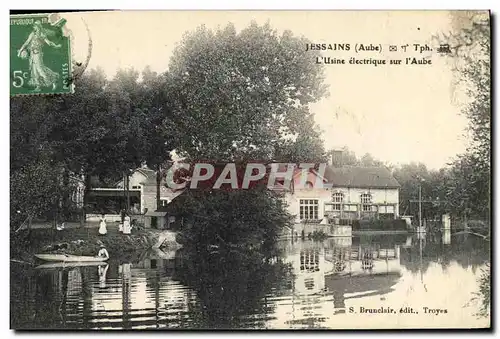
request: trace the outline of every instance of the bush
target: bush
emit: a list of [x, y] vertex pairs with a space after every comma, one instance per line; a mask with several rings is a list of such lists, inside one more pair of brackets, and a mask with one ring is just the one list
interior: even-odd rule
[[300, 223], [305, 224], [318, 224], [323, 220], [321, 219], [305, 219], [300, 221], [302, 222]]
[[314, 231], [310, 236], [312, 240], [317, 241], [322, 241], [328, 238], [328, 235], [321, 230], [319, 231]]
[[352, 225], [352, 230], [359, 230], [360, 228], [360, 221], [358, 220], [353, 220]]
[[261, 189], [245, 190], [226, 192], [228, 191], [189, 191], [178, 197], [182, 199], [182, 203], [178, 205], [180, 209], [176, 211], [177, 217], [184, 218], [184, 226], [182, 230], [182, 236], [176, 241], [187, 246], [191, 245], [201, 248], [205, 248], [209, 245], [228, 246], [237, 245], [242, 247], [259, 248], [263, 246], [274, 245], [284, 226], [291, 226], [291, 216], [287, 213], [282, 201], [265, 187]]
[[392, 219], [388, 220], [356, 220], [353, 222], [352, 229], [355, 230], [407, 230], [406, 220], [401, 219]]

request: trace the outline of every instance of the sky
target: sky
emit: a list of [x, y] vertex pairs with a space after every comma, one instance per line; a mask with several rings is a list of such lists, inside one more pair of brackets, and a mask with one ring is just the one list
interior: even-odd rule
[[[429, 43], [433, 34], [452, 31], [456, 24], [448, 11], [373, 12], [355, 11], [197, 11], [131, 11], [123, 12], [68, 13], [63, 15], [73, 36], [74, 59], [83, 61], [87, 55], [88, 37], [83, 21], [89, 26], [93, 46], [89, 68], [101, 67], [111, 78], [118, 68], [132, 67], [141, 70], [148, 66], [159, 73], [167, 70], [172, 52], [186, 31], [191, 31], [203, 24], [212, 30], [232, 22], [238, 30], [248, 26], [252, 20], [260, 24], [268, 22], [278, 31], [291, 30], [296, 36], [304, 36], [316, 43], [351, 43], [351, 51], [323, 51], [322, 56], [349, 60], [350, 57], [388, 59], [425, 56], [432, 60], [432, 65], [375, 66], [371, 65], [326, 65], [326, 82], [329, 86], [330, 96], [311, 106], [316, 122], [321, 128], [326, 149], [347, 146], [359, 156], [369, 152], [376, 158], [395, 165], [412, 162], [422, 162], [430, 168], [440, 168], [466, 149], [467, 139], [464, 135], [467, 122], [459, 113], [467, 99], [455, 82], [456, 78], [447, 59], [434, 52], [411, 52], [414, 43]], [[355, 44], [370, 44], [382, 46], [382, 52], [355, 53]], [[399, 47], [397, 52], [388, 52], [389, 44], [398, 46], [409, 44], [406, 53]]]

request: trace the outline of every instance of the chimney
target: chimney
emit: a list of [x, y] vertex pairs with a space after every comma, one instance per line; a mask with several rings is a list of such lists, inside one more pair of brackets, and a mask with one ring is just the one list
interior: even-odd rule
[[343, 165], [343, 151], [341, 150], [333, 150], [331, 157], [331, 164], [329, 165], [333, 165], [335, 167], [342, 167]]

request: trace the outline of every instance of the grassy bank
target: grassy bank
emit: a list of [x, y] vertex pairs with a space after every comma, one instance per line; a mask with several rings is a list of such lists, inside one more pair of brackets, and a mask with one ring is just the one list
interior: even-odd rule
[[108, 234], [104, 236], [98, 235], [98, 228], [93, 227], [71, 228], [60, 231], [45, 228], [41, 229], [24, 230], [15, 235], [11, 235], [10, 243], [11, 251], [11, 259], [25, 262], [32, 263], [36, 260], [33, 254], [42, 253], [63, 253], [77, 255], [87, 255], [92, 256], [98, 253], [100, 242], [104, 243], [110, 255], [111, 259], [131, 257], [143, 252], [155, 244], [158, 240], [160, 231], [154, 230], [141, 230], [135, 229], [131, 235], [125, 235], [119, 232], [117, 226], [111, 224], [108, 228]]

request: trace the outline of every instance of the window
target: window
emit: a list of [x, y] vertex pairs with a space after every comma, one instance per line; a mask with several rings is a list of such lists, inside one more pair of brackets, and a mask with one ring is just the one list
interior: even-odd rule
[[318, 215], [319, 205], [318, 200], [314, 199], [300, 199], [299, 215], [301, 220], [314, 219], [318, 219]]
[[132, 186], [132, 189], [140, 189], [140, 186]]
[[371, 194], [367, 193], [363, 193], [365, 194], [361, 194], [361, 203], [364, 204], [371, 204]]
[[337, 192], [332, 195], [333, 201], [333, 207], [332, 207], [334, 211], [340, 211], [341, 209], [344, 196], [343, 193]]
[[320, 270], [319, 265], [319, 251], [317, 250], [304, 250], [300, 252], [300, 270], [312, 273], [312, 272], [316, 272]]
[[372, 210], [371, 206], [372, 198], [371, 194], [367, 193], [363, 193], [365, 194], [361, 194], [361, 198], [362, 210], [364, 212], [368, 212]]
[[304, 280], [304, 284], [307, 290], [313, 290], [314, 286], [314, 279], [312, 278], [308, 278]]

